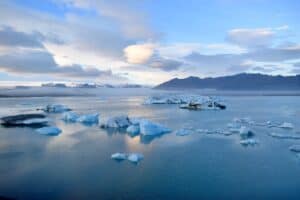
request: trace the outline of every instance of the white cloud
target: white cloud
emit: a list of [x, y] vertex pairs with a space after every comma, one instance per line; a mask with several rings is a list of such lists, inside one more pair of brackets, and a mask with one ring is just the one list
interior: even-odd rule
[[145, 43], [143, 44], [139, 44], [127, 46], [124, 50], [124, 56], [125, 56], [128, 63], [135, 64], [143, 64], [145, 63], [153, 56], [156, 45], [152, 43]]
[[228, 41], [234, 44], [236, 44], [243, 47], [255, 47], [266, 46], [270, 45], [275, 33], [271, 29], [267, 28], [255, 29], [247, 29], [243, 28], [241, 29], [233, 29], [229, 31], [228, 30], [227, 41]]

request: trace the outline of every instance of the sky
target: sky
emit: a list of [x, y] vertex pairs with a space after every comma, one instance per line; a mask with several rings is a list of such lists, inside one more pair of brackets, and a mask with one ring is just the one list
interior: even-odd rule
[[43, 82], [58, 82], [77, 83], [88, 82], [117, 84], [132, 83], [147, 85], [155, 85], [173, 78], [184, 78], [189, 76], [208, 77], [224, 76], [240, 73], [260, 73], [274, 75], [293, 75], [300, 74], [300, 1], [296, 0], [167, 0], [161, 1], [145, 0], [0, 0], [0, 85], [15, 84], [39, 84]]

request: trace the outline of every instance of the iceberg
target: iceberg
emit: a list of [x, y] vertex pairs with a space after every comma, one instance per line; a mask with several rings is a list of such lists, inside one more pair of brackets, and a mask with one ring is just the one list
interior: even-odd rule
[[296, 134], [287, 134], [273, 133], [269, 133], [270, 136], [275, 138], [286, 139], [300, 139], [300, 135]]
[[178, 136], [184, 136], [192, 134], [192, 131], [188, 129], [180, 129], [178, 130], [174, 133]]
[[295, 152], [299, 153], [300, 151], [300, 145], [293, 145], [289, 147], [289, 150]]
[[131, 162], [136, 163], [140, 162], [144, 157], [143, 154], [137, 153], [130, 153], [127, 158], [127, 160]]
[[113, 117], [109, 119], [108, 119], [106, 123], [101, 125], [102, 128], [126, 128], [131, 125], [130, 119], [129, 119], [127, 115], [123, 115], [119, 116]]
[[66, 122], [71, 122], [73, 123], [77, 121], [79, 117], [76, 113], [72, 112], [65, 112], [64, 114], [63, 112], [62, 120]]
[[10, 127], [25, 126], [31, 127], [42, 126], [46, 126], [46, 125], [49, 121], [49, 120], [45, 115], [41, 114], [21, 114], [19, 115], [15, 115], [3, 117], [1, 119], [1, 125], [2, 125], [6, 127]]
[[242, 139], [244, 140], [240, 140], [240, 144], [246, 146], [250, 145], [253, 146], [259, 143], [258, 142], [256, 139]]
[[45, 135], [55, 136], [60, 134], [62, 132], [61, 129], [58, 128], [53, 126], [48, 126], [50, 127], [45, 127], [37, 129], [35, 130], [39, 133]]
[[85, 124], [98, 124], [99, 120], [99, 114], [95, 113], [96, 114], [90, 114], [82, 115], [77, 119], [77, 123], [78, 122]]
[[141, 132], [140, 131], [139, 125], [131, 125], [127, 127], [126, 132], [130, 134], [131, 135], [137, 135]]
[[160, 135], [162, 134], [171, 132], [171, 129], [168, 128], [156, 123], [151, 122], [147, 120], [141, 120], [140, 124], [140, 133], [143, 135], [149, 135], [153, 136], [156, 135]]
[[293, 129], [294, 127], [292, 123], [285, 122], [283, 123], [277, 127], [281, 128], [288, 129]]
[[116, 161], [121, 161], [127, 159], [127, 154], [123, 153], [115, 153], [111, 155], [111, 159], [118, 160]]

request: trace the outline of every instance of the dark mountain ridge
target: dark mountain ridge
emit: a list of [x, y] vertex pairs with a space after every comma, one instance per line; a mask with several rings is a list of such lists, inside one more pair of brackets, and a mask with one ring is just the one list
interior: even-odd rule
[[285, 76], [277, 75], [279, 76], [274, 76], [262, 74], [258, 74], [240, 73], [242, 74], [212, 78], [211, 77], [207, 78], [201, 78], [192, 76], [182, 79], [175, 78], [161, 84], [155, 87], [155, 89], [206, 89], [229, 90], [300, 90], [300, 75], [292, 76]]

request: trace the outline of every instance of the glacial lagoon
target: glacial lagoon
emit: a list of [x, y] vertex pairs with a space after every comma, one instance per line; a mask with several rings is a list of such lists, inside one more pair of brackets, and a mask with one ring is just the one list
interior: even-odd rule
[[[197, 111], [180, 109], [178, 104], [147, 105], [143, 104], [147, 96], [163, 92], [151, 90], [135, 92], [135, 90], [119, 92], [111, 88], [110, 92], [99, 92], [96, 96], [58, 97], [36, 97], [0, 98], [0, 116], [36, 112], [36, 109], [51, 104], [59, 104], [66, 105], [79, 114], [99, 113], [100, 123], [111, 117], [125, 114], [131, 117], [141, 117], [166, 126], [173, 131], [156, 137], [144, 137], [140, 135], [133, 136], [123, 131], [117, 131], [102, 129], [97, 125], [87, 125], [79, 123], [67, 123], [63, 121], [61, 113], [51, 113], [46, 115], [50, 120], [49, 124], [59, 128], [63, 131], [56, 136], [41, 135], [31, 128], [22, 127], [14, 128], [0, 127], [0, 196], [16, 199], [177, 199], [300, 199], [300, 158], [297, 152], [289, 151], [291, 146], [300, 144], [300, 140], [276, 137], [272, 137], [270, 133], [300, 135], [300, 96], [224, 95], [220, 96], [227, 106], [226, 110], [201, 110]], [[248, 117], [257, 124], [247, 125], [254, 133], [258, 144], [245, 146], [240, 143], [240, 137], [237, 133], [229, 135], [199, 132], [199, 129], [216, 130], [226, 129], [233, 119]], [[137, 164], [125, 161], [119, 162], [111, 159], [111, 155], [117, 152], [132, 153], [141, 153], [145, 157]], [[293, 123], [294, 129], [286, 129], [275, 127], [261, 126], [265, 121]], [[175, 132], [181, 129], [188, 129], [190, 134], [179, 136]]]

